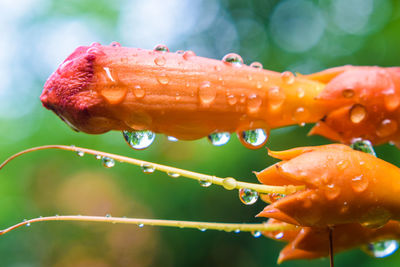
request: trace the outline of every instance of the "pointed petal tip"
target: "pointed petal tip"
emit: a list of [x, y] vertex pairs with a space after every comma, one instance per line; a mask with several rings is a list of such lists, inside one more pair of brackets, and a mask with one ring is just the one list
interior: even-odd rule
[[263, 217], [272, 218], [291, 224], [296, 225], [300, 225], [298, 221], [284, 213], [278, 209], [274, 207], [273, 208], [273, 204], [268, 206], [265, 209], [255, 216], [258, 217]]

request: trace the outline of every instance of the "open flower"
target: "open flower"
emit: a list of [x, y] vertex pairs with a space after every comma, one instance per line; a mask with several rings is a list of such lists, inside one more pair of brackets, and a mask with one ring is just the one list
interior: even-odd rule
[[[278, 259], [278, 263], [289, 260], [302, 259], [314, 259], [329, 256], [329, 230], [325, 227], [321, 228], [317, 227], [298, 227], [297, 229], [293, 229], [282, 231], [264, 231], [263, 235], [278, 241], [289, 242], [281, 251]], [[356, 223], [338, 225], [333, 228], [332, 239], [334, 253], [335, 253], [363, 246], [375, 242], [397, 239], [400, 239], [400, 222], [391, 220], [383, 226], [379, 228], [368, 228]], [[283, 223], [274, 219], [270, 219], [267, 224], [270, 225]], [[395, 248], [390, 251], [385, 252], [387, 253], [394, 252]], [[376, 255], [379, 256], [388, 256], [386, 255]]]
[[351, 223], [358, 223], [371, 226], [380, 226], [385, 224], [389, 219], [400, 220], [400, 169], [388, 163], [369, 154], [354, 150], [344, 145], [335, 144], [313, 147], [304, 147], [278, 152], [268, 152], [272, 156], [283, 160], [271, 166], [256, 174], [260, 182], [270, 185], [305, 185], [306, 189], [284, 196], [265, 208], [258, 216], [273, 218], [296, 225], [325, 227]]

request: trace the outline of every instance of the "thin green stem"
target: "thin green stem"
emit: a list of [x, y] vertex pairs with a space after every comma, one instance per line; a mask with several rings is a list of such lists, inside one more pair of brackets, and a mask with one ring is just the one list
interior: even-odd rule
[[223, 186], [225, 189], [230, 190], [244, 188], [251, 189], [263, 194], [275, 193], [276, 194], [290, 194], [299, 191], [304, 190], [306, 186], [296, 186], [292, 185], [284, 186], [272, 186], [238, 181], [232, 177], [222, 178], [214, 176], [202, 174], [177, 168], [136, 159], [90, 149], [72, 146], [58, 145], [47, 145], [45, 146], [35, 147], [17, 153], [5, 160], [0, 166], [0, 170], [12, 160], [24, 154], [39, 150], [54, 149], [58, 149], [78, 152], [88, 154], [97, 155], [103, 157], [107, 157], [118, 161], [140, 166], [150, 166], [155, 169], [167, 173], [171, 173], [178, 174], [183, 177], [205, 182], [210, 182], [217, 185]]
[[268, 231], [282, 231], [296, 229], [296, 226], [284, 223], [280, 224], [269, 224], [265, 223], [255, 224], [226, 223], [204, 222], [169, 220], [146, 219], [134, 218], [109, 217], [97, 216], [67, 215], [65, 216], [55, 216], [41, 217], [23, 221], [8, 228], [0, 230], [0, 235], [5, 234], [22, 226], [26, 225], [28, 226], [33, 223], [51, 221], [68, 221], [91, 222], [97, 222], [119, 224], [132, 224], [140, 226], [163, 226], [170, 227], [187, 228], [205, 230], [217, 230], [229, 232], [233, 231], [250, 232], [261, 231], [259, 232]]

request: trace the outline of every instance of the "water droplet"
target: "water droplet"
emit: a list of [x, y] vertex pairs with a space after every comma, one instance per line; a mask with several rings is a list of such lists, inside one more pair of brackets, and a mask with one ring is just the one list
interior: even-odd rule
[[141, 130], [143, 131], [135, 131], [131, 132], [127, 131], [123, 131], [123, 136], [126, 141], [132, 148], [140, 150], [149, 147], [153, 142], [155, 138], [155, 133], [145, 130]]
[[366, 110], [365, 110], [364, 106], [363, 106], [359, 104], [356, 104], [351, 108], [350, 113], [350, 118], [353, 123], [357, 124], [364, 120], [367, 114]]
[[386, 240], [382, 241], [370, 243], [364, 247], [363, 248], [364, 251], [371, 256], [377, 258], [381, 258], [389, 256], [395, 252], [396, 252], [399, 247], [399, 245], [398, 241], [394, 240]]
[[226, 55], [225, 55], [222, 60], [224, 62], [229, 63], [235, 66], [241, 66], [243, 64], [243, 60], [240, 55], [234, 53], [230, 53]]
[[309, 117], [310, 113], [309, 112], [306, 108], [300, 107], [298, 107], [294, 112], [293, 117], [296, 122], [300, 124], [302, 124], [306, 122]]
[[259, 111], [260, 107], [262, 103], [262, 98], [257, 94], [252, 94], [248, 96], [247, 108], [250, 113], [254, 113], [258, 111]]
[[368, 178], [364, 177], [361, 173], [361, 175], [357, 176], [352, 179], [351, 185], [354, 191], [360, 193], [366, 190], [368, 186], [369, 183]]
[[115, 47], [121, 47], [121, 44], [119, 42], [115, 42], [115, 41], [111, 43], [110, 46]]
[[260, 237], [262, 235], [261, 231], [252, 231], [252, 236], [256, 238]]
[[241, 132], [239, 137], [242, 142], [246, 145], [249, 145], [250, 147], [257, 148], [262, 146], [266, 143], [268, 136], [264, 130], [265, 129], [253, 129], [255, 130], [250, 130]]
[[245, 188], [241, 188], [240, 190], [239, 188], [239, 198], [243, 204], [244, 203], [246, 205], [251, 205], [255, 203], [258, 199], [259, 195], [257, 191], [250, 189]]
[[110, 168], [115, 166], [115, 163], [114, 159], [107, 157], [103, 157], [102, 159], [102, 163], [104, 167]]
[[[376, 154], [373, 148], [372, 144], [369, 140], [365, 140], [360, 138], [357, 138], [353, 140], [351, 146], [352, 149], [360, 151], [371, 154], [371, 155], [376, 156]], [[360, 165], [362, 165], [361, 163], [360, 161]]]
[[398, 125], [396, 121], [391, 119], [384, 119], [378, 127], [376, 133], [379, 137], [385, 137], [389, 136], [393, 134], [397, 131], [398, 127]]
[[98, 154], [94, 155], [95, 159], [99, 160], [103, 158], [102, 157], [101, 155], [96, 155]]
[[167, 139], [172, 142], [177, 142], [178, 140], [178, 139], [172, 136], [168, 136]]
[[233, 105], [237, 103], [237, 99], [235, 95], [231, 94], [228, 94], [227, 96], [227, 100], [229, 105]]
[[344, 89], [342, 92], [342, 96], [345, 98], [352, 98], [354, 95], [354, 90], [352, 89]]
[[[31, 224], [29, 222], [24, 225], [27, 227], [29, 227]], [[26, 222], [28, 220], [24, 219], [23, 222]]]
[[399, 107], [400, 103], [400, 96], [398, 96], [395, 94], [389, 94], [384, 96], [384, 102], [385, 106], [388, 111], [393, 111]]
[[228, 132], [221, 132], [219, 133], [214, 133], [209, 135], [208, 138], [211, 143], [215, 146], [221, 146], [227, 144], [230, 139], [230, 133]]
[[305, 94], [305, 92], [303, 88], [299, 87], [298, 89], [297, 87], [297, 97], [299, 98], [303, 98]]
[[158, 57], [157, 56], [154, 60], [155, 64], [159, 66], [161, 66], [165, 65], [166, 61], [166, 59], [162, 56]]
[[283, 82], [290, 85], [291, 84], [293, 84], [295, 80], [295, 77], [293, 73], [289, 71], [286, 71], [282, 73], [281, 76]]
[[330, 184], [326, 186], [324, 191], [325, 195], [328, 200], [332, 200], [338, 197], [341, 191], [339, 187], [334, 185], [335, 184]]
[[200, 100], [203, 104], [209, 104], [215, 100], [217, 92], [213, 86], [212, 88], [210, 82], [206, 81], [204, 82], [202, 82], [199, 88], [199, 92], [198, 92]]
[[106, 216], [104, 217], [111, 218], [112, 217], [111, 214], [106, 214]]
[[165, 52], [169, 52], [169, 50], [167, 46], [163, 44], [158, 44], [160, 45], [156, 45], [154, 48], [154, 51]]
[[234, 233], [240, 233], [241, 232], [240, 229], [236, 229], [235, 231], [234, 229]]
[[132, 90], [134, 95], [136, 96], [134, 97], [140, 98], [144, 97], [145, 93], [144, 87], [143, 89], [140, 85], [135, 85]]
[[337, 164], [336, 164], [338, 169], [340, 170], [344, 170], [348, 167], [349, 163], [349, 161], [347, 160], [339, 160], [341, 161], [337, 162]]
[[181, 175], [180, 174], [172, 172], [167, 172], [167, 175], [173, 178], [177, 178]]
[[100, 46], [102, 45], [98, 42], [93, 42], [89, 45], [92, 46]]
[[145, 173], [150, 174], [154, 172], [155, 171], [155, 167], [154, 166], [147, 164], [145, 164], [141, 166], [141, 168], [144, 174]]
[[259, 90], [260, 89], [262, 88], [262, 83], [259, 81], [257, 81], [256, 86]]
[[165, 75], [167, 74], [162, 73], [158, 75], [157, 78], [158, 82], [163, 85], [167, 85], [169, 82], [169, 78]]
[[250, 68], [251, 67], [259, 69], [262, 69], [263, 67], [263, 65], [259, 62], [254, 62], [250, 64]]
[[237, 182], [234, 178], [230, 177], [226, 178], [224, 178], [222, 184], [224, 188], [228, 190], [232, 190], [236, 188]]
[[113, 76], [112, 73], [112, 72], [109, 67], [103, 67], [104, 70], [106, 74], [108, 79], [110, 79], [114, 84], [116, 81]]
[[202, 232], [204, 232], [208, 229], [204, 228], [200, 228], [198, 229]]
[[141, 223], [137, 225], [139, 226], [137, 227], [143, 228], [145, 226], [143, 225], [145, 224]]
[[192, 57], [196, 56], [196, 55], [193, 51], [187, 50], [189, 51], [184, 52], [183, 57], [186, 61], [187, 60], [191, 58]]
[[284, 233], [282, 232], [280, 232], [275, 235], [275, 239], [282, 239], [284, 235]]
[[282, 105], [286, 98], [284, 92], [280, 89], [281, 88], [276, 86], [271, 88], [270, 89], [268, 92], [268, 96], [270, 108], [274, 110], [279, 108]]
[[83, 157], [85, 154], [83, 151], [77, 150], [76, 153], [79, 157]]
[[248, 80], [251, 81], [252, 81], [253, 78], [252, 75], [248, 74], [250, 75], [247, 75]]
[[210, 181], [206, 178], [199, 180], [199, 184], [203, 187], [208, 187], [212, 185], [212, 182]]

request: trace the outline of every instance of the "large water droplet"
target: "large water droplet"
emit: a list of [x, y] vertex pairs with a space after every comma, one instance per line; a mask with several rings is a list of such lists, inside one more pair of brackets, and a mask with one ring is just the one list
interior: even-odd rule
[[199, 92], [198, 92], [200, 100], [203, 104], [209, 104], [215, 100], [217, 92], [213, 86], [212, 88], [210, 82], [206, 81], [204, 82], [202, 82], [199, 88]]
[[121, 44], [119, 42], [113, 41], [110, 45], [110, 46], [115, 47], [121, 47]]
[[260, 237], [262, 235], [261, 231], [252, 231], [252, 236], [256, 238]]
[[240, 55], [234, 53], [230, 53], [226, 55], [225, 55], [222, 60], [224, 62], [229, 63], [235, 66], [239, 66], [243, 65], [243, 60]]
[[227, 144], [230, 139], [230, 133], [228, 132], [221, 132], [219, 133], [214, 133], [209, 135], [208, 138], [211, 143], [215, 146], [221, 146]]
[[389, 94], [384, 96], [384, 102], [385, 106], [388, 111], [393, 111], [399, 107], [400, 103], [400, 97], [395, 94]]
[[344, 89], [342, 92], [342, 96], [345, 98], [352, 98], [354, 95], [354, 90], [352, 89]]
[[145, 93], [144, 87], [143, 89], [140, 85], [135, 85], [132, 90], [134, 95], [136, 96], [134, 97], [140, 98], [144, 97]]
[[199, 182], [199, 184], [203, 187], [207, 187], [211, 186], [212, 182], [210, 181], [208, 180], [210, 179], [205, 178], [204, 179], [200, 179]]
[[389, 136], [393, 134], [397, 131], [398, 127], [398, 125], [396, 121], [391, 119], [384, 119], [380, 124], [377, 129], [376, 134], [380, 137], [385, 137]]
[[162, 56], [158, 56], [160, 57], [156, 57], [154, 60], [155, 64], [159, 66], [161, 66], [165, 65], [166, 61], [166, 59]]
[[239, 188], [239, 198], [243, 204], [244, 203], [246, 205], [251, 205], [255, 203], [258, 199], [259, 195], [257, 191], [250, 189], [245, 188], [241, 188], [240, 190]]
[[110, 168], [115, 166], [115, 163], [114, 159], [107, 157], [103, 157], [102, 159], [102, 163], [104, 167]]
[[376, 258], [381, 258], [389, 256], [395, 252], [399, 248], [399, 244], [398, 241], [394, 240], [386, 240], [382, 241], [370, 243], [364, 247], [363, 248], [364, 251], [371, 256], [375, 257]]
[[222, 184], [224, 188], [228, 190], [232, 190], [236, 188], [237, 182], [234, 178], [230, 177], [226, 178], [224, 178]]
[[259, 111], [262, 103], [262, 98], [257, 94], [251, 94], [248, 96], [247, 107], [247, 108], [250, 113], [254, 113]]
[[169, 52], [169, 48], [165, 45], [163, 44], [159, 44], [154, 47], [154, 51], [165, 52]]
[[354, 177], [351, 181], [351, 185], [354, 191], [360, 193], [366, 190], [368, 186], [369, 183], [368, 178], [364, 177], [365, 176], [361, 174], [361, 175]]
[[356, 150], [371, 154], [371, 155], [376, 156], [376, 154], [373, 148], [372, 144], [369, 140], [365, 140], [360, 138], [357, 138], [353, 140], [351, 146], [354, 150]]
[[356, 104], [351, 108], [350, 113], [350, 118], [353, 123], [357, 124], [364, 120], [367, 114], [365, 107], [359, 104]]
[[270, 108], [274, 110], [278, 109], [282, 105], [286, 98], [284, 92], [280, 89], [281, 88], [276, 86], [271, 88], [270, 89], [268, 92], [268, 96]]
[[255, 130], [250, 130], [241, 132], [239, 136], [240, 140], [246, 145], [249, 145], [250, 147], [257, 148], [262, 146], [266, 143], [268, 136], [265, 131], [264, 129], [253, 129]]
[[283, 82], [290, 85], [291, 84], [293, 84], [295, 80], [295, 77], [293, 73], [289, 71], [286, 71], [282, 73], [281, 76]]
[[143, 164], [142, 166], [141, 164], [141, 168], [143, 172], [144, 173], [145, 173], [149, 174], [154, 172], [155, 171], [155, 167], [151, 165], [147, 164]]
[[126, 141], [132, 148], [140, 150], [148, 147], [151, 145], [155, 138], [155, 133], [145, 130], [141, 130], [143, 131], [135, 131], [131, 132], [127, 131], [123, 131], [123, 136]]
[[259, 62], [254, 62], [250, 64], [250, 68], [251, 67], [259, 69], [262, 69], [263, 67], [263, 65]]

